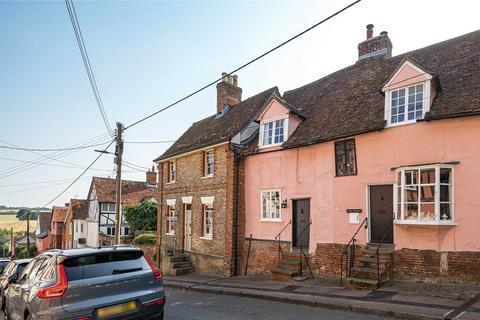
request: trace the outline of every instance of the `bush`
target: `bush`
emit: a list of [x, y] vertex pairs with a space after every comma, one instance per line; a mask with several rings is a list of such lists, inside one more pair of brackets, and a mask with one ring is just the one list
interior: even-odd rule
[[147, 245], [156, 244], [157, 238], [155, 234], [141, 234], [134, 238], [133, 243], [135, 245]]
[[125, 217], [128, 222], [130, 226], [131, 232], [135, 234], [135, 232], [140, 230], [147, 231], [155, 231], [157, 222], [157, 205], [155, 201], [149, 200], [143, 200], [139, 205], [130, 206], [125, 208]]

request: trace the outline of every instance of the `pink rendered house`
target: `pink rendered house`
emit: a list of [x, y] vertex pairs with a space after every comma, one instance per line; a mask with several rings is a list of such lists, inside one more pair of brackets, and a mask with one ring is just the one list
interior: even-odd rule
[[[288, 91], [281, 97], [273, 95], [255, 120], [259, 125], [259, 137], [247, 149], [245, 159], [245, 235], [252, 238], [248, 267], [249, 273], [271, 273], [277, 278], [297, 275], [286, 266], [294, 259], [307, 258], [314, 276], [347, 276], [351, 285], [366, 286], [379, 284], [393, 277], [442, 279], [480, 282], [480, 271], [470, 268], [480, 263], [479, 213], [480, 201], [476, 185], [480, 170], [480, 30], [466, 35], [401, 55], [392, 57], [392, 44], [386, 32], [374, 37], [367, 33], [367, 39], [358, 45], [360, 58], [355, 64], [295, 90]], [[379, 256], [384, 262], [381, 267], [376, 265], [377, 247]], [[355, 246], [347, 247], [354, 239]]]

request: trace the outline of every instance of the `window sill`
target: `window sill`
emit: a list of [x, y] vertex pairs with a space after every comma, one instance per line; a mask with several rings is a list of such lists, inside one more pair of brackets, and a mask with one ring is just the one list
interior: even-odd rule
[[336, 178], [343, 177], [357, 176], [358, 174], [356, 173], [352, 173], [354, 174], [348, 174], [338, 175], [336, 174], [335, 176]]
[[213, 175], [208, 175], [200, 177], [200, 179], [207, 179], [212, 178], [215, 176]]
[[205, 240], [213, 240], [213, 237], [209, 236], [211, 237], [200, 237], [200, 239]]
[[407, 221], [397, 221], [397, 219], [394, 223], [397, 225], [416, 226], [440, 226], [453, 227], [458, 225], [458, 224], [452, 221], [450, 222], [427, 222]]
[[259, 145], [259, 149], [266, 149], [276, 147], [281, 147], [285, 141], [284, 142], [275, 144], [263, 145]]
[[281, 219], [260, 219], [259, 222], [266, 222], [281, 223], [285, 220]]
[[167, 185], [173, 184], [177, 181], [170, 181], [168, 182], [164, 183]]
[[390, 128], [399, 126], [412, 124], [417, 123], [417, 120], [421, 120], [425, 117], [423, 116], [420, 118], [418, 118], [414, 120], [409, 120], [401, 122], [393, 123], [393, 124], [389, 122], [387, 124], [385, 127], [386, 128]]
[[176, 234], [172, 233], [167, 233], [165, 235], [169, 236], [173, 236]]

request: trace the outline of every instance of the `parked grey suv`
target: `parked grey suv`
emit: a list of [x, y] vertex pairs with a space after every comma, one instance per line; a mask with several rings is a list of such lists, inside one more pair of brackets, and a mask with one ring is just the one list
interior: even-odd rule
[[86, 320], [103, 319], [109, 320], [132, 319], [163, 319], [165, 296], [161, 272], [153, 268], [151, 264], [140, 249], [132, 247], [110, 247], [47, 251], [34, 258], [28, 265], [18, 280], [10, 285], [5, 292], [6, 302], [5, 314], [7, 319], [18, 320], [37, 319], [41, 320], [66, 319]]

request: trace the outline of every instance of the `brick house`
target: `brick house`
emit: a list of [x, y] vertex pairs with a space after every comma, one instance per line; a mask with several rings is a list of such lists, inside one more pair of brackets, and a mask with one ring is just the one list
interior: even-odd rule
[[[116, 231], [115, 228], [115, 222], [116, 180], [111, 178], [93, 177], [88, 194], [88, 216], [86, 219], [87, 226], [86, 245], [90, 247], [95, 247], [101, 245], [109, 245], [113, 244]], [[142, 181], [122, 180], [122, 205], [120, 231], [120, 237], [130, 236], [130, 228], [124, 214], [123, 208], [129, 205], [136, 205], [146, 199], [155, 199], [156, 177], [156, 172], [150, 171], [146, 173], [146, 181]]]
[[52, 211], [49, 230], [50, 236], [50, 241], [49, 248], [54, 249], [62, 249], [64, 230], [64, 222], [66, 214], [68, 209], [66, 206], [62, 207], [58, 206], [53, 206]]
[[[372, 38], [373, 26], [369, 25], [366, 40], [358, 45], [359, 58], [356, 63], [302, 87], [285, 92], [283, 96], [272, 99], [255, 120], [260, 123], [260, 132], [244, 152], [245, 184], [245, 236], [253, 235], [248, 272], [290, 277], [301, 272], [287, 267], [288, 263], [305, 251], [314, 275], [339, 276], [342, 268], [353, 285], [367, 285], [385, 281], [392, 276], [480, 282], [480, 272], [474, 268], [480, 263], [480, 239], [476, 235], [480, 226], [477, 216], [480, 200], [476, 191], [476, 178], [480, 177], [478, 157], [480, 151], [480, 30], [401, 55], [392, 56], [392, 44], [386, 32]], [[356, 233], [356, 252], [346, 251], [343, 261], [351, 261], [352, 265], [341, 265], [343, 250]], [[379, 247], [381, 279], [368, 277], [377, 273], [375, 256]], [[279, 256], [279, 245], [287, 259]], [[243, 257], [248, 254], [245, 245]]]
[[159, 178], [158, 239], [161, 266], [164, 272], [178, 273], [176, 266], [171, 264], [170, 254], [185, 251], [197, 272], [233, 275], [239, 273], [240, 254], [243, 243], [243, 192], [238, 193], [243, 187], [243, 168], [235, 150], [236, 146], [248, 140], [259, 126], [253, 121], [258, 111], [272, 94], [277, 93], [277, 88], [272, 88], [242, 101], [241, 97], [242, 89], [237, 86], [237, 77], [223, 74], [224, 79], [217, 84], [217, 101], [216, 114], [195, 123], [164, 153], [154, 160], [158, 165]]
[[64, 230], [63, 249], [66, 249], [82, 247], [86, 244], [87, 224], [86, 219], [88, 216], [88, 201], [84, 199], [71, 199], [68, 208], [65, 218], [64, 223]]
[[50, 236], [49, 232], [50, 224], [52, 213], [52, 211], [45, 212], [43, 211], [38, 212], [36, 227], [35, 232], [35, 242], [38, 252], [41, 252], [48, 249], [50, 244]]

